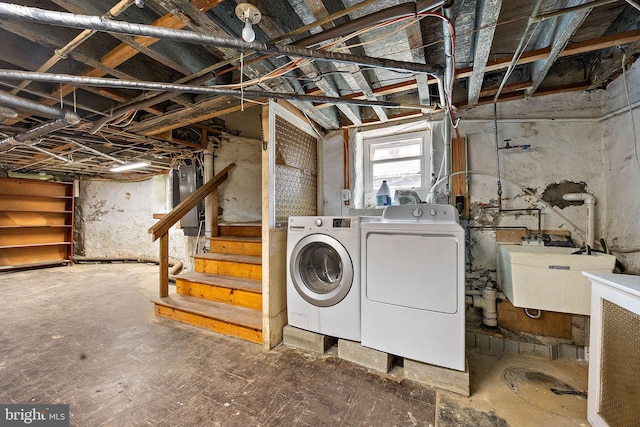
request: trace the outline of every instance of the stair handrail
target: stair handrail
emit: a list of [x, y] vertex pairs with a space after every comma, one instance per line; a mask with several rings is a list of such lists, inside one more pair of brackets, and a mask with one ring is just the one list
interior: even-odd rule
[[[159, 298], [168, 297], [168, 281], [169, 237], [169, 229], [174, 225], [195, 206], [211, 193], [215, 191], [228, 177], [228, 173], [235, 165], [235, 163], [231, 163], [184, 200], [152, 226], [148, 231], [152, 236], [152, 242], [160, 238], [159, 251], [159, 267], [160, 271], [159, 278]], [[218, 214], [214, 212], [214, 215]]]
[[152, 236], [152, 240], [155, 241], [164, 234], [194, 207], [213, 191], [228, 178], [228, 173], [235, 165], [235, 163], [231, 163], [189, 196], [151, 227], [148, 231]]

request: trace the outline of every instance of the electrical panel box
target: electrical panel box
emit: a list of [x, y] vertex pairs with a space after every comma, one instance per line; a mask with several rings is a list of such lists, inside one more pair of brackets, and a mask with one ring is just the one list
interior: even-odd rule
[[[171, 171], [172, 185], [172, 202], [174, 208], [192, 194], [201, 184], [201, 178], [198, 177], [198, 172], [195, 165], [187, 165]], [[202, 204], [199, 204], [188, 212], [179, 222], [186, 236], [197, 236], [198, 230], [203, 212]]]

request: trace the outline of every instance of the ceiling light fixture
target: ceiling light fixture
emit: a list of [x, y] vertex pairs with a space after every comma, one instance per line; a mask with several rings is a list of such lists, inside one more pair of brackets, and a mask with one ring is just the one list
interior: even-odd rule
[[262, 16], [261, 13], [255, 5], [248, 3], [239, 3], [236, 7], [235, 11], [236, 15], [244, 24], [242, 32], [242, 37], [246, 42], [250, 43], [255, 40], [255, 32], [251, 26], [260, 22]]
[[143, 168], [151, 165], [147, 162], [136, 162], [134, 163], [127, 163], [114, 167], [110, 168], [111, 173], [112, 172], [121, 172], [130, 170]]

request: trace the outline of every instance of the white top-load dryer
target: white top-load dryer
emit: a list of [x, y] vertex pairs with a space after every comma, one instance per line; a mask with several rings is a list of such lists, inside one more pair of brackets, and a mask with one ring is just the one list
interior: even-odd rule
[[361, 267], [362, 299], [362, 345], [395, 355], [430, 364], [465, 371], [465, 288], [464, 264], [465, 254], [465, 231], [459, 224], [458, 213], [452, 205], [417, 204], [386, 207], [381, 222], [364, 223], [361, 227], [362, 259]]
[[359, 342], [361, 321], [360, 308], [360, 229], [361, 223], [381, 219], [370, 217], [348, 217], [311, 216], [307, 217], [290, 217], [288, 223], [287, 250], [287, 303], [288, 321], [291, 326], [330, 336]]

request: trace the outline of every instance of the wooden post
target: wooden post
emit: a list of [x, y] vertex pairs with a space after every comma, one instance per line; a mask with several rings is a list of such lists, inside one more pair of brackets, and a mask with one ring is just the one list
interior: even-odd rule
[[168, 289], [169, 255], [169, 236], [168, 232], [161, 235], [159, 245], [160, 243], [160, 253], [159, 266], [160, 270], [159, 279], [159, 296], [160, 298], [168, 296]]
[[219, 234], [218, 229], [218, 188], [216, 188], [211, 192], [210, 196], [211, 210], [211, 236], [216, 238]]

